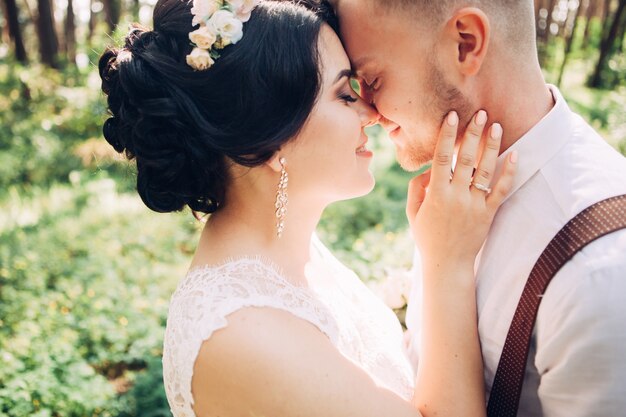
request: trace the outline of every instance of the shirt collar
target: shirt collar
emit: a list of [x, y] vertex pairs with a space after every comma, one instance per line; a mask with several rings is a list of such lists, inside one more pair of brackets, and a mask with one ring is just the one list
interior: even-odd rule
[[568, 140], [571, 128], [570, 109], [557, 87], [548, 85], [555, 101], [553, 108], [534, 126], [499, 157], [496, 170], [497, 179], [501, 173], [504, 163], [512, 151], [518, 150], [519, 162], [511, 191], [507, 195], [506, 199], [516, 192], [542, 168], [548, 161], [552, 159]]

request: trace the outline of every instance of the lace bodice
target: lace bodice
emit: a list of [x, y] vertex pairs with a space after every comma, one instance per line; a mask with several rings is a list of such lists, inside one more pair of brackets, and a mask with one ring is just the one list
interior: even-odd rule
[[413, 371], [405, 355], [402, 340], [402, 329], [396, 317], [359, 279], [355, 274], [334, 258], [318, 239], [314, 237], [311, 248], [311, 259], [305, 272], [309, 286], [298, 286], [288, 281], [275, 265], [260, 258], [243, 258], [229, 261], [219, 266], [208, 266], [191, 269], [180, 283], [171, 300], [164, 339], [163, 372], [166, 393], [174, 417], [194, 417], [191, 385], [194, 363], [201, 346], [214, 332], [227, 326], [227, 316], [244, 307], [270, 307], [286, 311], [314, 325], [325, 334], [343, 355], [366, 371], [376, 383], [409, 400], [413, 394]]

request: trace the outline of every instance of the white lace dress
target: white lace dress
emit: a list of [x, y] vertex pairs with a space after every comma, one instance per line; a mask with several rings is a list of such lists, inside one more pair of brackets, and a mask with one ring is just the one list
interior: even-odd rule
[[270, 263], [259, 258], [244, 258], [230, 261], [219, 266], [206, 266], [192, 269], [180, 283], [171, 300], [164, 339], [163, 372], [166, 393], [174, 417], [194, 417], [191, 385], [194, 363], [202, 343], [216, 331], [227, 326], [228, 315], [244, 307], [268, 307], [283, 310], [311, 323], [327, 336], [344, 356], [365, 370], [379, 386], [385, 387], [407, 400], [412, 399], [414, 379], [413, 370], [404, 351], [402, 329], [394, 313], [367, 288], [354, 273], [338, 261], [318, 239], [313, 238], [311, 248], [311, 260], [305, 271], [309, 287], [296, 286], [283, 277], [279, 270]]

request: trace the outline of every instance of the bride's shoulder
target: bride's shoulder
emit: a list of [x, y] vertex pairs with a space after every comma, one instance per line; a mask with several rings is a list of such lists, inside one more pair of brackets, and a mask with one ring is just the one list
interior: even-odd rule
[[[241, 258], [216, 265], [204, 265], [191, 268], [180, 282], [170, 301], [163, 345], [163, 369], [166, 392], [175, 415], [194, 415], [192, 410], [193, 398], [191, 384], [195, 363], [201, 349], [211, 339], [209, 346], [230, 346], [228, 341], [245, 342], [238, 337], [262, 321], [267, 321], [271, 326], [277, 322], [290, 323], [291, 317], [297, 317], [313, 323], [324, 332], [331, 332], [332, 327], [324, 314], [320, 312], [306, 294], [287, 282], [276, 267], [258, 258]], [[222, 339], [212, 342], [218, 333]], [[219, 357], [211, 354], [212, 359]], [[199, 356], [206, 357], [206, 353]]]
[[181, 281], [171, 298], [168, 315], [168, 328], [187, 326], [206, 326], [208, 322], [213, 322], [212, 330], [226, 325], [226, 316], [245, 307], [268, 307], [286, 311], [315, 323], [326, 331], [330, 323], [329, 313], [310, 290], [306, 287], [295, 284], [286, 278], [280, 268], [270, 261], [261, 257], [242, 257], [235, 259], [231, 259], [215, 265], [203, 265], [192, 267]]
[[229, 258], [219, 263], [213, 264], [200, 264], [190, 267], [186, 274], [179, 283], [175, 294], [199, 289], [204, 287], [213, 288], [224, 286], [228, 287], [233, 285], [256, 286], [262, 281], [272, 282], [276, 285], [285, 285], [287, 283], [283, 276], [282, 270], [270, 260], [257, 256], [244, 256], [246, 257]]
[[194, 409], [198, 415], [250, 415], [252, 410], [254, 415], [275, 416], [312, 415], [319, 416], [353, 416], [371, 417], [385, 415], [416, 417], [420, 414], [407, 402], [380, 385], [355, 362], [347, 358], [321, 333], [307, 323], [284, 312], [271, 309], [240, 310], [231, 316], [229, 330], [220, 333], [203, 344], [198, 353], [191, 390], [194, 394]]

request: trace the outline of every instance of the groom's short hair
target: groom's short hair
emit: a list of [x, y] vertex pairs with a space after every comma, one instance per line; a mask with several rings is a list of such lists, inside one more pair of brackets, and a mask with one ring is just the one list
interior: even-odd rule
[[432, 26], [442, 23], [454, 8], [463, 7], [477, 7], [484, 11], [492, 21], [493, 25], [506, 37], [506, 41], [515, 43], [518, 48], [530, 48], [534, 51], [536, 37], [533, 0], [368, 0], [386, 11], [399, 11], [408, 15], [419, 18], [419, 23], [425, 23]]

